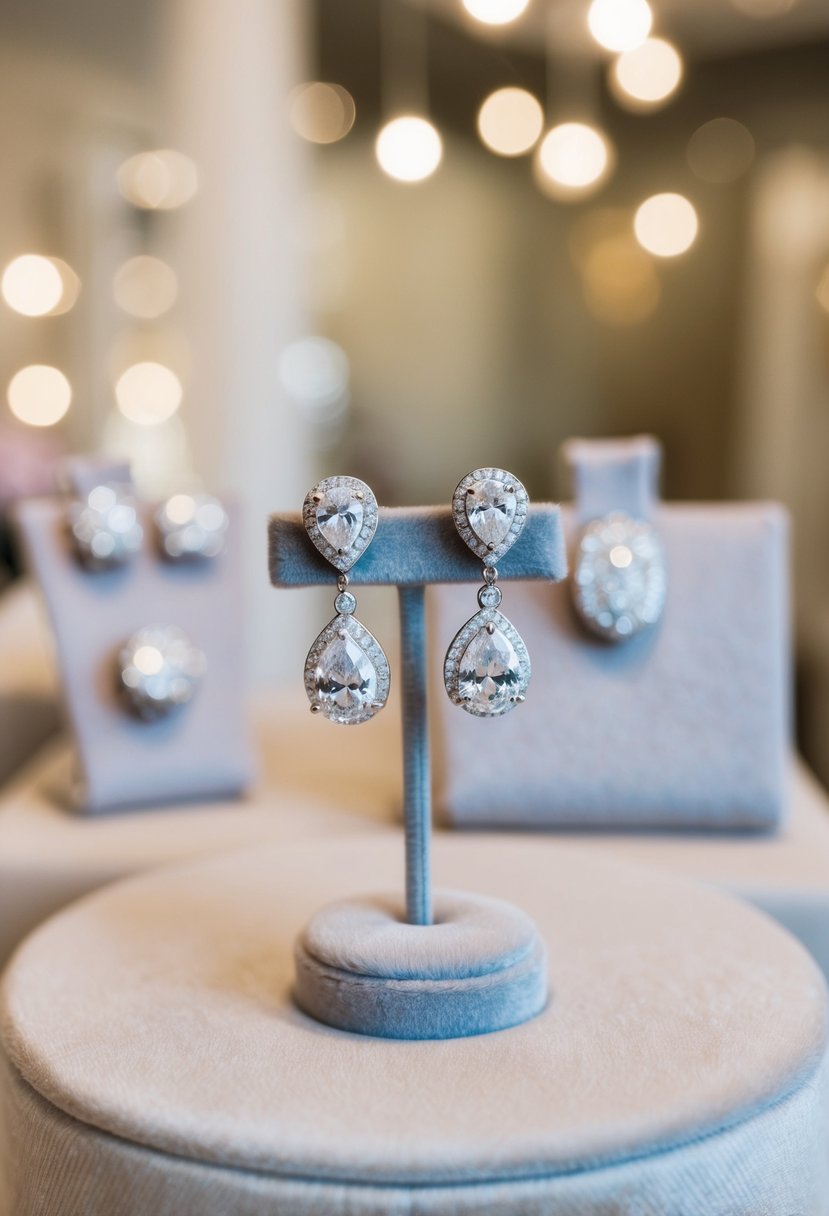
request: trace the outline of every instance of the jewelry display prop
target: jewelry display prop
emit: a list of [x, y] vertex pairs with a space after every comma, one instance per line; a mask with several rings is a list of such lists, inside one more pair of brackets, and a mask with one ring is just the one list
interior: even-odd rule
[[[425, 615], [425, 586], [437, 582], [463, 583], [480, 581], [480, 561], [460, 540], [449, 508], [381, 509], [375, 537], [352, 572], [352, 586], [397, 586], [400, 607], [406, 886], [405, 911], [394, 897], [354, 899], [324, 907], [309, 923], [296, 941], [296, 1002], [321, 1022], [358, 1033], [401, 1039], [453, 1038], [479, 1034], [519, 1024], [541, 1011], [547, 998], [545, 949], [531, 920], [519, 909], [501, 901], [458, 891], [437, 892], [433, 902], [430, 871], [431, 779], [427, 714], [428, 645]], [[558, 507], [545, 505], [530, 509], [521, 539], [499, 562], [499, 579], [554, 582], [566, 576], [566, 561]], [[311, 545], [300, 516], [277, 515], [269, 523], [270, 580], [278, 589], [330, 585], [329, 562]], [[498, 722], [477, 722], [479, 755], [491, 758]]]
[[[30, 568], [42, 590], [56, 640], [58, 664], [79, 771], [72, 800], [80, 810], [94, 812], [187, 800], [236, 796], [250, 783], [253, 766], [243, 698], [242, 610], [239, 513], [234, 504], [222, 509], [229, 542], [208, 557], [178, 562], [162, 556], [152, 506], [135, 499], [127, 464], [75, 457], [64, 464], [63, 486], [70, 497], [27, 501], [18, 507], [17, 521]], [[75, 529], [82, 516], [81, 541]]]
[[[570, 441], [563, 450], [573, 476], [574, 500], [560, 509], [573, 571], [567, 583], [544, 592], [535, 587], [517, 587], [510, 595], [510, 606], [533, 658], [534, 679], [525, 707], [505, 719], [498, 735], [521, 777], [518, 786], [495, 767], [481, 784], [472, 727], [435, 703], [438, 810], [456, 826], [482, 828], [551, 828], [769, 830], [783, 822], [789, 795], [790, 683], [788, 532], [786, 512], [775, 503], [662, 504], [657, 491], [661, 447], [651, 436], [629, 439]], [[574, 607], [573, 581], [580, 571], [579, 546], [590, 523], [616, 513], [648, 526], [665, 556], [660, 580], [665, 602], [659, 619], [636, 629], [627, 590], [614, 611], [632, 627], [622, 636], [608, 638], [589, 628]], [[465, 602], [452, 588], [438, 588], [429, 596], [435, 629], [452, 631]], [[633, 540], [619, 539], [618, 574], [633, 567]], [[645, 561], [639, 591], [657, 573]]]

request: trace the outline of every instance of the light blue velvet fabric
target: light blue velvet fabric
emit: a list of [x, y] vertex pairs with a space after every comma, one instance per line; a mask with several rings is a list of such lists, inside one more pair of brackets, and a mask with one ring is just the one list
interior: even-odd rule
[[[457, 535], [450, 508], [425, 507], [421, 508], [381, 508], [376, 536], [348, 575], [354, 586], [377, 585], [414, 586], [437, 583], [481, 582], [482, 564]], [[499, 580], [535, 580], [558, 581], [566, 575], [568, 565], [558, 506], [544, 504], [531, 507], [521, 537], [498, 564]], [[304, 530], [299, 513], [273, 516], [269, 524], [269, 556], [271, 580], [276, 587], [331, 586], [336, 572], [313, 547]]]

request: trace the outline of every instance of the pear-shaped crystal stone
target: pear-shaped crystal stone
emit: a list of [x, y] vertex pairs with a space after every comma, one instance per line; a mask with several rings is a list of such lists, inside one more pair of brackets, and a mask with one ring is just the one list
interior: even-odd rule
[[520, 660], [513, 644], [503, 631], [495, 626], [491, 631], [484, 625], [473, 637], [461, 656], [458, 672], [458, 691], [460, 699], [474, 712], [490, 715], [499, 713], [509, 706], [512, 700], [522, 692], [522, 673]]
[[328, 718], [341, 723], [364, 717], [366, 709], [378, 699], [378, 673], [373, 662], [357, 642], [347, 633], [343, 632], [328, 643], [319, 656], [313, 677], [315, 698], [323, 714]]
[[468, 522], [476, 536], [487, 546], [493, 548], [502, 543], [508, 535], [516, 515], [517, 501], [514, 489], [495, 479], [484, 479], [473, 483], [467, 492], [465, 503]]
[[364, 515], [364, 504], [356, 497], [354, 491], [347, 486], [329, 486], [316, 506], [316, 520], [321, 534], [337, 552], [347, 552], [355, 542], [363, 525]]

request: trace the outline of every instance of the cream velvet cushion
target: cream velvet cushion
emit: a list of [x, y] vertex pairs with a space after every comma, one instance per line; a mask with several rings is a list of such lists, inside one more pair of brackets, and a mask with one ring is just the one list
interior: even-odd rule
[[312, 912], [330, 899], [401, 890], [402, 846], [390, 833], [269, 847], [141, 876], [92, 895], [43, 925], [22, 947], [5, 976], [2, 1031], [9, 1068], [1, 1090], [5, 1110], [3, 1215], [109, 1216], [114, 1211], [184, 1216], [226, 1213], [543, 1213], [615, 1216], [777, 1216], [824, 1211], [826, 1145], [823, 1069], [826, 1005], [824, 982], [805, 950], [762, 914], [722, 895], [561, 846], [541, 851], [533, 839], [440, 839], [435, 859], [438, 884], [510, 899], [534, 918], [548, 945], [552, 994], [545, 1013], [512, 1031], [440, 1043], [380, 1040], [329, 1030], [297, 1012], [290, 999], [293, 939]]

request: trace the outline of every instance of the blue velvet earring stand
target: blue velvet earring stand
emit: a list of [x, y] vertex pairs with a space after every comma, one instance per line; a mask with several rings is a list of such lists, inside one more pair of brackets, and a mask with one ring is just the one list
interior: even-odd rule
[[[304, 1011], [323, 1023], [352, 1032], [396, 1039], [445, 1039], [486, 1033], [520, 1024], [539, 1013], [547, 1001], [546, 951], [532, 921], [520, 909], [503, 901], [459, 891], [438, 891], [433, 900], [430, 875], [431, 789], [427, 704], [425, 586], [432, 583], [483, 583], [481, 563], [458, 538], [449, 508], [381, 509], [377, 531], [369, 548], [349, 574], [350, 586], [389, 585], [398, 587], [400, 614], [406, 880], [405, 910], [394, 897], [380, 896], [328, 905], [313, 917], [296, 942], [296, 1001]], [[522, 535], [499, 563], [499, 583], [515, 579], [556, 582], [566, 575], [566, 557], [558, 506], [531, 507]], [[298, 515], [271, 517], [269, 532], [270, 575], [277, 588], [335, 585], [335, 572], [313, 547]], [[482, 780], [499, 721], [480, 719]], [[320, 721], [320, 731], [340, 728]], [[470, 617], [478, 606], [470, 596]]]

